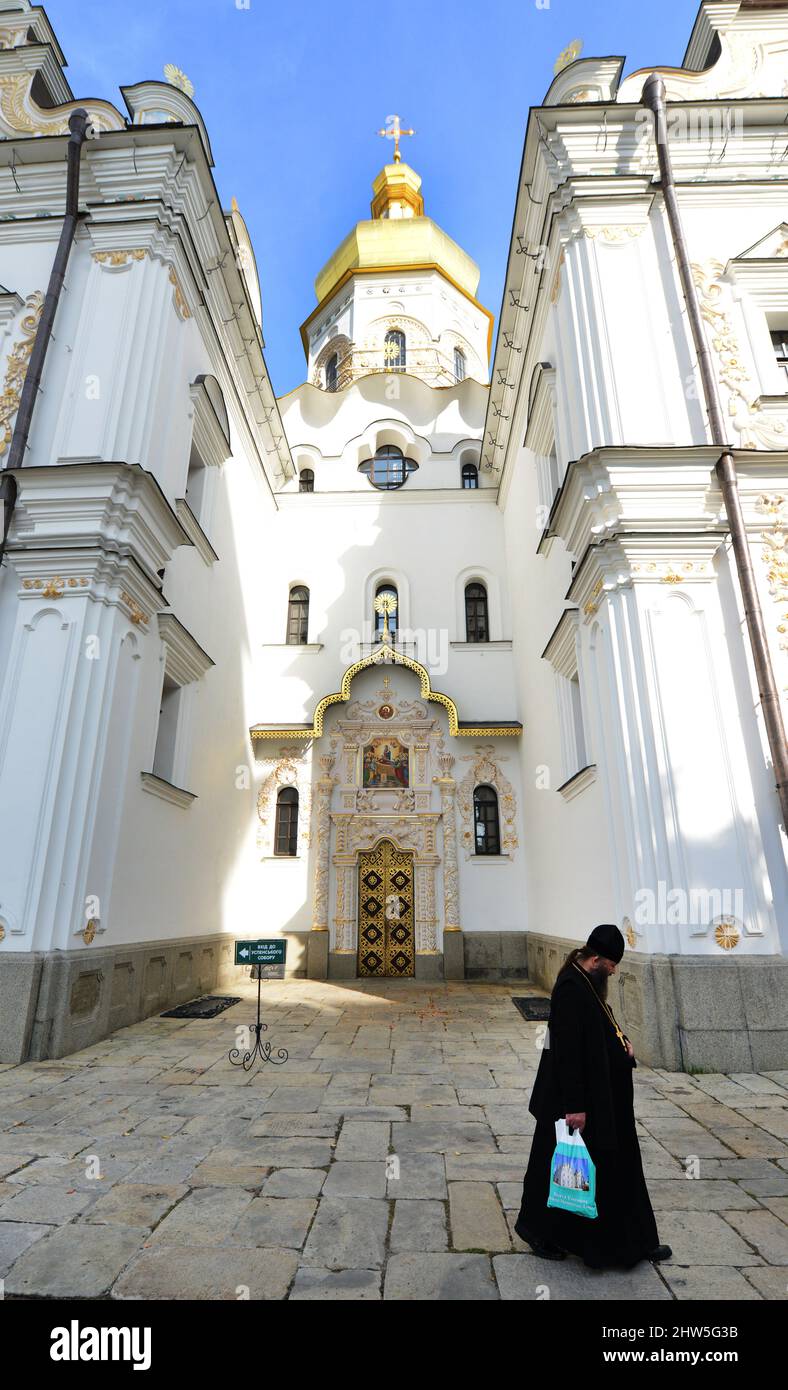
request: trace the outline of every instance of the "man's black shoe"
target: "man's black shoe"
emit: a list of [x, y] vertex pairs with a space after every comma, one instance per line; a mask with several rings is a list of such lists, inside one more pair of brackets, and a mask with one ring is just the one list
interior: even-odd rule
[[669, 1259], [673, 1253], [671, 1247], [665, 1244], [661, 1244], [653, 1250], [648, 1253], [647, 1257], [650, 1262], [658, 1262]]
[[551, 1260], [563, 1260], [566, 1256], [566, 1252], [553, 1243], [540, 1241], [526, 1230], [518, 1219], [514, 1226], [515, 1231], [519, 1238], [529, 1245], [535, 1255], [541, 1258]]

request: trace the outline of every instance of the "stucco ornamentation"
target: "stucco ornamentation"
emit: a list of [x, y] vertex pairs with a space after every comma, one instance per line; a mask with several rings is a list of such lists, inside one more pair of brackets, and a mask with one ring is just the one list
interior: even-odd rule
[[771, 419], [754, 404], [757, 394], [747, 370], [742, 361], [741, 348], [731, 326], [729, 315], [724, 305], [722, 278], [725, 268], [719, 261], [710, 260], [703, 265], [694, 262], [691, 267], [694, 280], [699, 292], [701, 315], [711, 328], [711, 344], [719, 362], [719, 376], [728, 393], [728, 411], [733, 427], [739, 436], [738, 445], [744, 448], [785, 449], [788, 444], [788, 433], [785, 422]]
[[298, 837], [299, 846], [309, 848], [311, 829], [310, 825], [312, 796], [311, 787], [306, 777], [299, 778], [299, 771], [304, 771], [304, 763], [290, 753], [286, 753], [278, 758], [275, 766], [265, 779], [258, 794], [257, 803], [258, 816], [261, 823], [258, 833], [258, 847], [268, 854], [273, 853], [273, 819], [278, 792], [283, 786], [295, 786], [299, 792]]
[[498, 795], [502, 853], [511, 854], [519, 844], [515, 827], [516, 803], [513, 787], [503, 773], [494, 757], [494, 747], [490, 745], [477, 748], [474, 754], [464, 755], [463, 761], [472, 760], [472, 766], [459, 784], [457, 799], [461, 823], [461, 838], [467, 860], [474, 854], [474, 819], [473, 794], [476, 786], [489, 785], [494, 787]]
[[0, 396], [0, 459], [5, 454], [11, 443], [13, 432], [12, 422], [18, 409], [31, 354], [43, 308], [44, 296], [41, 291], [35, 291], [25, 300], [25, 312], [21, 321], [22, 338], [12, 347], [8, 355], [5, 378]]

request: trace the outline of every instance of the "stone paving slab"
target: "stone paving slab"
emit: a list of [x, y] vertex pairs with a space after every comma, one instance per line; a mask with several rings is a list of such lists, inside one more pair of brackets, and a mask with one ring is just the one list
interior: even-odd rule
[[243, 1002], [214, 1021], [148, 1019], [66, 1059], [0, 1069], [0, 1275], [24, 1296], [231, 1299], [523, 1299], [784, 1300], [788, 1289], [788, 1071], [692, 1076], [639, 1066], [633, 1079], [641, 1153], [662, 1239], [674, 1246], [674, 1259], [657, 1267], [644, 1262], [632, 1271], [589, 1272], [579, 1261], [539, 1262], [512, 1232], [535, 1122], [527, 1109], [538, 1059], [538, 1025], [524, 1023], [511, 1004], [511, 995], [533, 992], [527, 983], [499, 984], [290, 980], [266, 984], [269, 1038], [291, 1054], [285, 1067], [240, 1074], [226, 1060], [238, 1026], [252, 1017], [256, 988], [242, 983]]
[[492, 1262], [502, 1300], [508, 1301], [539, 1300], [547, 1298], [555, 1300], [607, 1301], [611, 1300], [670, 1301], [671, 1295], [652, 1264], [643, 1262], [631, 1270], [598, 1271], [589, 1269], [578, 1260], [550, 1261], [540, 1259], [530, 1253], [497, 1255]]
[[489, 1258], [476, 1254], [407, 1253], [392, 1255], [389, 1259], [385, 1275], [384, 1296], [385, 1300], [430, 1300], [467, 1301], [494, 1300], [499, 1296], [492, 1275]]
[[139, 1249], [140, 1233], [139, 1228], [89, 1226], [73, 1224], [59, 1228], [30, 1247], [14, 1264], [5, 1281], [5, 1294], [45, 1297], [57, 1299], [100, 1298], [107, 1293], [123, 1269]]
[[42, 1237], [51, 1233], [52, 1226], [30, 1223], [16, 1223], [10, 1222], [0, 1222], [0, 1278], [4, 1278], [21, 1254]]
[[267, 1250], [236, 1247], [232, 1249], [183, 1247], [170, 1246], [142, 1251], [112, 1288], [112, 1297], [118, 1299], [211, 1300], [280, 1300], [285, 1298], [297, 1270], [298, 1256], [294, 1250]]
[[668, 1263], [661, 1266], [662, 1275], [675, 1298], [680, 1300], [741, 1301], [758, 1301], [762, 1299], [762, 1295], [749, 1280], [756, 1271], [748, 1268], [747, 1277], [738, 1270], [730, 1266], [718, 1266], [698, 1265], [687, 1267]]
[[289, 1300], [302, 1301], [335, 1301], [340, 1300], [381, 1301], [381, 1271], [377, 1269], [346, 1269], [338, 1271], [302, 1266], [297, 1271]]
[[393, 1253], [443, 1252], [447, 1249], [448, 1242], [445, 1204], [439, 1201], [398, 1198], [395, 1203], [394, 1214], [390, 1237], [390, 1248]]

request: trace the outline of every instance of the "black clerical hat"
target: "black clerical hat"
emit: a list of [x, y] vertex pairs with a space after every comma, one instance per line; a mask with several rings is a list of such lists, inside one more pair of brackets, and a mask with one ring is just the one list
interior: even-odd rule
[[625, 940], [619, 929], [614, 924], [602, 924], [595, 927], [591, 933], [586, 944], [598, 954], [617, 963], [622, 959], [625, 948]]

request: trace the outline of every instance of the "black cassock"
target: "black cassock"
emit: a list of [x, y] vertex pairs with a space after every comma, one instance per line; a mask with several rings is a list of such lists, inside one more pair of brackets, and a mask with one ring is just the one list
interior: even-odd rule
[[[553, 989], [548, 1032], [529, 1106], [537, 1122], [524, 1182], [520, 1218], [526, 1230], [541, 1240], [555, 1243], [595, 1267], [614, 1266], [632, 1267], [660, 1244], [644, 1176], [633, 1110], [633, 1058], [629, 1057], [589, 977], [583, 980], [581, 968], [570, 965], [559, 977]], [[596, 1219], [547, 1206], [552, 1156], [556, 1146], [555, 1121], [569, 1113], [587, 1112], [583, 1138], [596, 1168]]]

